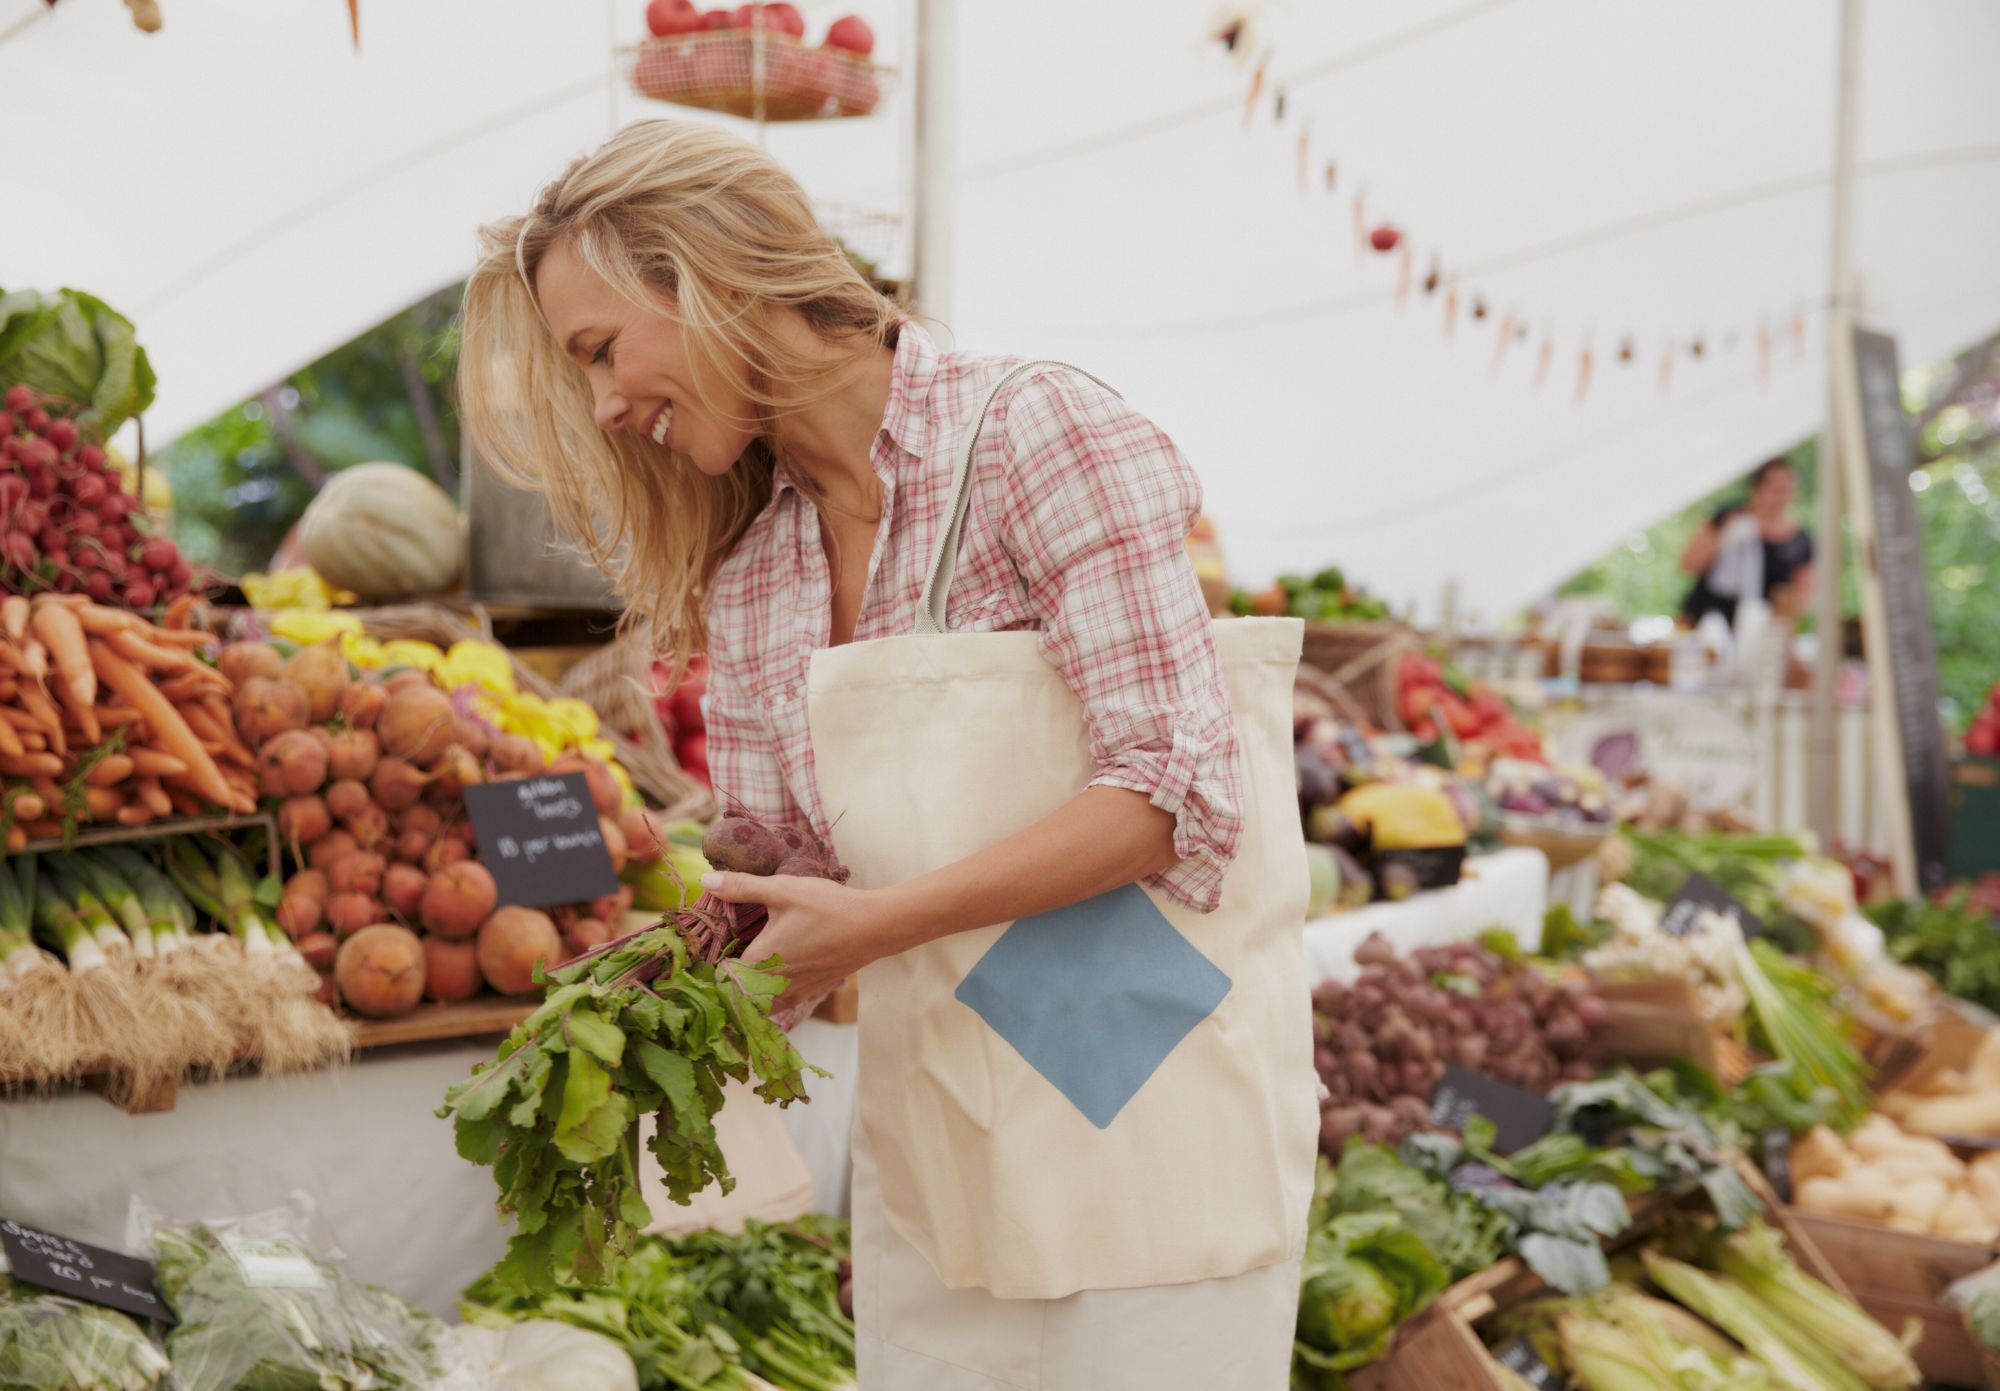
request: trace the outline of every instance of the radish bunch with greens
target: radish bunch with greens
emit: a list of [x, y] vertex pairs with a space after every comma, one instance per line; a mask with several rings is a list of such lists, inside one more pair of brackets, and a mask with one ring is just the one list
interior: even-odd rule
[[[494, 1169], [501, 1210], [516, 1217], [517, 1230], [492, 1279], [523, 1291], [545, 1291], [559, 1284], [603, 1285], [652, 1216], [639, 1189], [640, 1118], [653, 1113], [658, 1123], [649, 1147], [660, 1163], [669, 1197], [683, 1205], [713, 1181], [734, 1188], [713, 1124], [726, 1081], [754, 1082], [758, 1096], [781, 1105], [804, 1099], [807, 1065], [769, 1014], [785, 983], [777, 957], [752, 967], [739, 955], [763, 922], [705, 894], [694, 906], [669, 914], [660, 925], [604, 944], [548, 972], [546, 1000], [469, 1079], [450, 1088], [438, 1114], [453, 1119], [460, 1154]], [[712, 862], [743, 873], [796, 874], [845, 881], [845, 873], [828, 851], [802, 836], [733, 815], [715, 823], [703, 845]]]

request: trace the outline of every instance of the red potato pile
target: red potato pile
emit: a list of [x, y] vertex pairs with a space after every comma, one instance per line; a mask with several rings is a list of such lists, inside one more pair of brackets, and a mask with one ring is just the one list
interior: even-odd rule
[[198, 574], [169, 538], [149, 534], [141, 500], [129, 491], [98, 440], [70, 418], [68, 404], [18, 383], [7, 390], [0, 414], [0, 589], [21, 594], [48, 592], [83, 594], [95, 602], [141, 611], [166, 604], [197, 587]]
[[530, 993], [536, 964], [548, 967], [608, 940], [631, 902], [631, 889], [548, 911], [498, 906], [495, 879], [477, 860], [477, 841], [462, 798], [465, 787], [553, 772], [579, 771], [586, 777], [615, 870], [633, 856], [632, 833], [645, 836], [639, 860], [659, 853], [639, 811], [624, 808], [622, 789], [601, 762], [569, 754], [549, 763], [531, 740], [501, 733], [463, 712], [422, 672], [407, 669], [357, 675], [332, 642], [287, 655], [267, 644], [241, 641], [221, 650], [217, 667], [237, 683], [234, 707], [237, 729], [253, 754], [259, 789], [276, 814], [293, 864], [275, 918], [323, 977], [322, 995], [368, 1017], [389, 1019], [422, 1003], [464, 1001], [487, 987], [504, 994]]

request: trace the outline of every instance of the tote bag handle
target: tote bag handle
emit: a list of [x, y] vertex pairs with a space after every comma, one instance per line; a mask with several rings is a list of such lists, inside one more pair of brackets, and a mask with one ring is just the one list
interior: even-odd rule
[[1111, 392], [1112, 388], [1083, 370], [1055, 360], [1031, 360], [1012, 368], [987, 392], [957, 460], [948, 507], [949, 520], [937, 542], [918, 609], [915, 630], [918, 634], [944, 634], [947, 604], [957, 562], [963, 526], [969, 504], [974, 457], [988, 414], [1001, 391], [1021, 374], [1042, 366], [1062, 367], [1079, 373]]

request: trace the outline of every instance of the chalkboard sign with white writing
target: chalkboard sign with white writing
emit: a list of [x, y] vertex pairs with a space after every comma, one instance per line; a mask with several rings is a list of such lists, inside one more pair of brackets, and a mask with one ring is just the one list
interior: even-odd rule
[[534, 907], [584, 902], [616, 891], [619, 885], [584, 774], [542, 775], [467, 787], [463, 794], [479, 843], [481, 861], [494, 877], [500, 904]]
[[59, 1293], [154, 1320], [173, 1323], [173, 1315], [155, 1289], [153, 1266], [148, 1262], [5, 1219], [0, 1221], [0, 1250], [4, 1250], [8, 1268], [16, 1279]]
[[1895, 339], [1857, 327], [1854, 335], [1869, 484], [1865, 505], [1872, 509], [1875, 537], [1872, 567], [1878, 571], [1885, 601], [1887, 653], [1869, 653], [1870, 662], [1886, 662], [1890, 670], [1915, 849], [1918, 882], [1927, 895], [1944, 883], [1948, 824], [1949, 764], [1939, 712], [1936, 639], [1910, 482], [1916, 463], [1915, 429], [1902, 403]]
[[1554, 1122], [1554, 1105], [1542, 1095], [1454, 1064], [1448, 1066], [1433, 1092], [1430, 1115], [1434, 1124], [1458, 1131], [1476, 1114], [1494, 1122], [1496, 1133], [1493, 1148], [1497, 1154], [1508, 1155], [1547, 1134]]
[[1498, 1363], [1514, 1373], [1536, 1391], [1560, 1391], [1566, 1384], [1562, 1376], [1545, 1362], [1525, 1335], [1520, 1335], [1495, 1349], [1493, 1355]]
[[1691, 873], [1663, 914], [1660, 928], [1669, 935], [1686, 937], [1700, 930], [1704, 910], [1735, 917], [1745, 938], [1761, 936], [1765, 928], [1762, 920], [1745, 908], [1718, 884], [1700, 873]]

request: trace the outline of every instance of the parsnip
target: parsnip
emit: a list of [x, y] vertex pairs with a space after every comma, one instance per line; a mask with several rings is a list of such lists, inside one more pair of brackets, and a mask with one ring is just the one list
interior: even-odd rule
[[2000, 1090], [2000, 1027], [1986, 1031], [1967, 1069], [1967, 1074], [1974, 1090], [1991, 1091]]
[[1995, 1222], [1978, 1199], [1968, 1190], [1960, 1190], [1950, 1196], [1935, 1216], [1931, 1229], [1934, 1234], [1947, 1239], [1984, 1245], [1989, 1244], [2000, 1234], [2000, 1223]]
[[1791, 1171], [1795, 1184], [1822, 1177], [1841, 1177], [1854, 1165], [1855, 1159], [1849, 1148], [1830, 1127], [1817, 1126], [1793, 1142], [1791, 1150]]
[[1903, 1121], [1907, 1129], [1923, 1134], [1990, 1137], [2000, 1135], [2000, 1091], [1978, 1094], [1923, 1099], [1912, 1106]]
[[[1887, 1188], [1880, 1182], [1869, 1178], [1866, 1169], [1855, 1168], [1842, 1178], [1822, 1177], [1808, 1180], [1798, 1185], [1795, 1191], [1796, 1205], [1803, 1210], [1878, 1224], [1888, 1222], [1895, 1214], [1895, 1203]], [[1942, 1205], [1942, 1184], [1938, 1206]]]
[[1994, 1222], [2000, 1223], [2000, 1152], [1989, 1152], [1976, 1158], [1969, 1167], [1968, 1188]]

